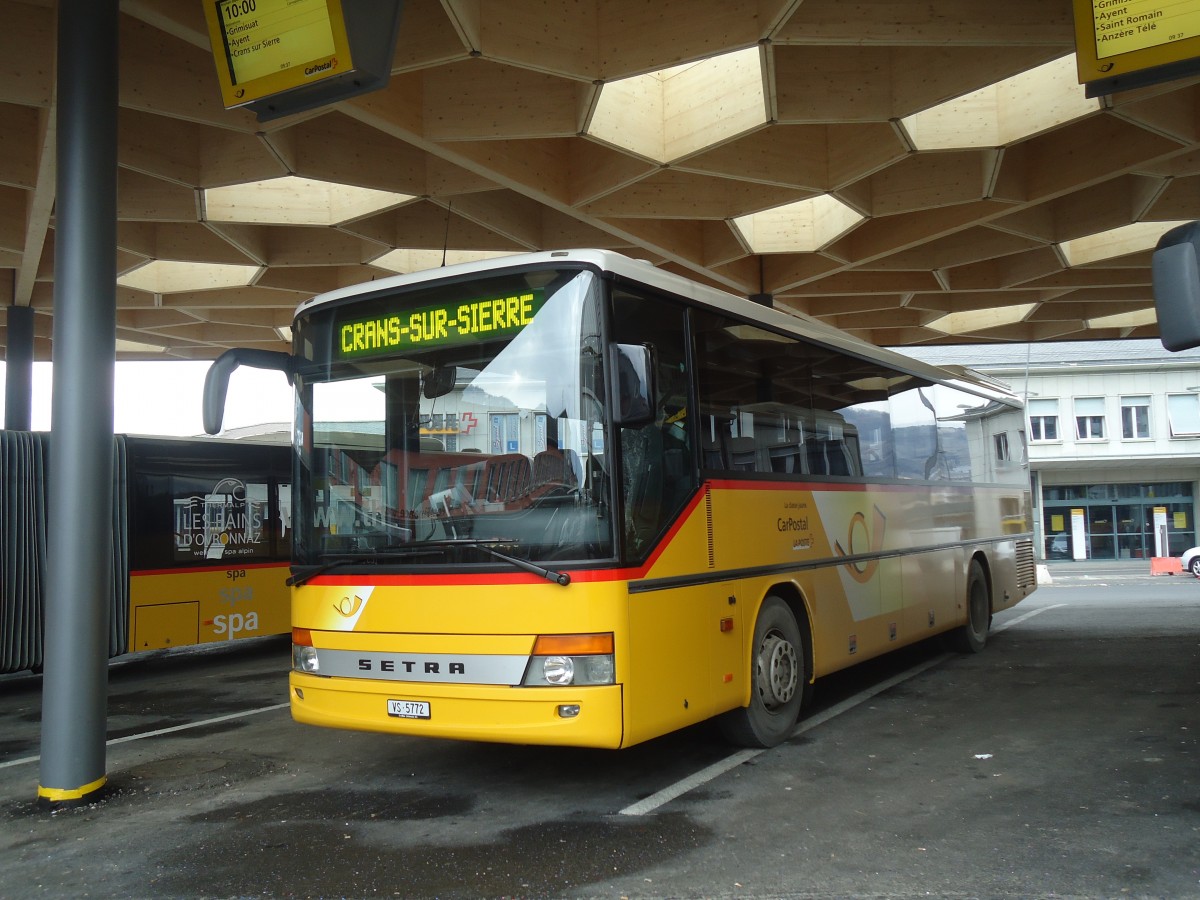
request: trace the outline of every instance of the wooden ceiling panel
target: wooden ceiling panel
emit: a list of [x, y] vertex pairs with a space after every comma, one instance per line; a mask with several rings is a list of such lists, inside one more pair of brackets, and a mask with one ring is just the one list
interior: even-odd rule
[[988, 151], [952, 151], [935, 154], [913, 154], [866, 179], [868, 189], [860, 198], [868, 203], [867, 213], [874, 216], [883, 216], [968, 202], [985, 198], [991, 160]]
[[460, 36], [439, 0], [405, 0], [402, 9], [402, 17], [392, 69], [393, 73], [418, 70], [466, 57], [471, 49]]
[[[1093, 337], [1154, 332], [1103, 325], [1104, 316], [1149, 308], [1149, 249], [1071, 267], [1058, 244], [1134, 223], [1200, 218], [1200, 77], [1115, 94], [1095, 113], [984, 149], [919, 150], [898, 119], [1071, 53], [1071, 5], [1029, 0], [658, 0], [574, 0], [570, 3], [406, 0], [388, 87], [322, 108], [262, 123], [247, 109], [223, 109], [201, 6], [191, 0], [122, 0], [121, 15], [117, 264], [122, 273], [154, 259], [261, 266], [254, 287], [161, 295], [121, 288], [122, 336], [158, 345], [177, 358], [208, 358], [233, 345], [280, 348], [274, 329], [302, 297], [387, 274], [375, 261], [393, 249], [521, 250], [587, 246], [612, 248], [737, 294], [775, 292], [777, 308], [821, 316], [875, 341], [905, 344]], [[54, 267], [54, 2], [0, 0], [6, 23], [0, 44], [0, 281], [51, 321]], [[640, 106], [597, 117], [603, 87], [617, 80], [685, 67], [738, 50], [758, 56], [762, 91], [740, 87], [705, 104], [687, 134], [705, 136], [712, 120], [736, 121], [740, 127], [689, 144], [673, 157], [623, 137], [653, 116]], [[414, 196], [407, 204], [332, 227], [205, 223], [202, 190], [277, 178], [284, 174]], [[731, 218], [829, 193], [866, 218], [817, 251], [755, 254], [732, 226]], [[940, 314], [1019, 305], [1023, 321], [957, 335], [929, 328]], [[1045, 100], [1031, 90], [1005, 114], [1035, 118]], [[594, 119], [608, 127], [603, 141], [587, 134]], [[34, 352], [48, 354], [50, 328]]]
[[490, 140], [535, 137], [570, 136], [579, 132], [576, 111], [577, 89], [575, 82], [480, 59], [472, 59], [426, 72], [424, 83], [424, 103], [423, 116], [425, 136], [436, 141]]
[[117, 187], [118, 218], [123, 221], [167, 221], [195, 223], [198, 213], [198, 203], [196, 191], [178, 183], [122, 168], [118, 170]]
[[850, 4], [838, 0], [808, 0], [771, 36], [774, 41], [801, 44], [884, 44], [928, 46], [997, 44], [1050, 46], [1067, 53], [1073, 48], [1074, 36], [1070, 6], [1064, 4], [1048, 5], [1041, 0], [1011, 0], [1002, 4], [979, 0], [863, 0]]
[[279, 135], [272, 135], [268, 140], [277, 151], [288, 173], [307, 178], [411, 195], [430, 194], [427, 175], [427, 153], [335, 111], [299, 123], [286, 131], [286, 141]]
[[1042, 242], [1022, 235], [1013, 234], [988, 226], [970, 228], [926, 243], [917, 248], [896, 253], [873, 261], [868, 267], [875, 270], [908, 269], [923, 267], [939, 270], [1040, 249], [1046, 245]]
[[0, 185], [30, 189], [36, 185], [39, 164], [38, 153], [40, 144], [41, 118], [44, 113], [35, 108], [4, 103], [0, 103]]
[[799, 190], [665, 169], [617, 192], [608, 195], [582, 208], [586, 213], [602, 217], [716, 219], [732, 218], [814, 197], [814, 191]]
[[0, 102], [47, 109], [50, 105], [54, 90], [53, 80], [56, 51], [56, 14], [53, 8], [9, 0], [0, 4], [5, 26], [0, 30]]

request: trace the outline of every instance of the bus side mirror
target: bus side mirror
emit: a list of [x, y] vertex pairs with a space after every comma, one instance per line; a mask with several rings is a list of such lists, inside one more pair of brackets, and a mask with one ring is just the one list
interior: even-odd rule
[[654, 421], [654, 399], [656, 394], [652, 348], [645, 344], [612, 344], [610, 354], [610, 361], [614, 388], [611, 392], [615, 424], [624, 427], [640, 427]]
[[221, 431], [229, 378], [233, 371], [242, 365], [283, 372], [291, 384], [293, 379], [293, 356], [281, 351], [272, 351], [243, 348], [233, 348], [222, 353], [211, 365], [205, 376], [202, 403], [203, 423], [206, 433], [215, 435]]
[[1152, 258], [1152, 282], [1161, 342], [1166, 349], [1173, 352], [1200, 346], [1200, 226], [1200, 221], [1170, 229], [1160, 237]]

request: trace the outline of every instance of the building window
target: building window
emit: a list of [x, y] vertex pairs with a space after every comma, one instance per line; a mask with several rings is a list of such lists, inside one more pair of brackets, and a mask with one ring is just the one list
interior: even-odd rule
[[1141, 396], [1126, 396], [1121, 398], [1122, 436], [1124, 440], [1145, 439], [1150, 438], [1149, 413], [1150, 396]]
[[1200, 436], [1200, 399], [1194, 392], [1185, 394], [1172, 394], [1167, 396], [1168, 408], [1168, 415], [1172, 437], [1195, 437]]
[[1037, 442], [1059, 441], [1058, 426], [1058, 401], [1054, 399], [1035, 399], [1028, 402], [1028, 409], [1030, 426], [1029, 431], [1032, 441]]
[[1010, 460], [1007, 433], [994, 434], [994, 440], [996, 459], [999, 462]]
[[1096, 440], [1101, 440], [1105, 439], [1104, 418], [1104, 397], [1088, 397], [1086, 398], [1076, 398], [1074, 402], [1076, 426], [1076, 439], [1081, 441]]

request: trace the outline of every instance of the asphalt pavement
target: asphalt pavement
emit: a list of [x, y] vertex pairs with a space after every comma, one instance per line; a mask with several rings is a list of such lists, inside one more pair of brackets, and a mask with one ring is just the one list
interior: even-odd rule
[[790, 742], [767, 752], [737, 754], [706, 725], [617, 752], [443, 742], [316, 729], [292, 723], [286, 709], [287, 643], [268, 640], [219, 652], [151, 655], [111, 671], [108, 764], [111, 793], [101, 802], [52, 814], [36, 808], [40, 684], [34, 676], [0, 680], [0, 897], [870, 897], [1200, 897], [1200, 581], [1188, 575], [1150, 576], [1145, 563], [1063, 563], [1046, 566], [1052, 582], [997, 620], [987, 650], [975, 656], [948, 656], [931, 642], [819, 682], [813, 707]]

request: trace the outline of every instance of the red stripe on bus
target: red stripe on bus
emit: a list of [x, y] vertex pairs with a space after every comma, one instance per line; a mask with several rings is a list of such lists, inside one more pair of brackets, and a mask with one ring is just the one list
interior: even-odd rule
[[707, 482], [713, 489], [739, 491], [803, 491], [813, 493], [842, 492], [878, 492], [882, 491], [913, 492], [921, 492], [935, 486], [938, 490], [951, 489], [969, 491], [977, 490], [977, 486], [967, 482], [920, 482], [911, 484], [862, 482], [844, 483], [836, 482], [733, 480], [722, 479]]
[[173, 574], [192, 574], [217, 571], [274, 568], [288, 569], [290, 564], [286, 561], [280, 562], [254, 563], [237, 563], [226, 561], [219, 565], [193, 566], [145, 570], [130, 570], [130, 576], [164, 575]]

